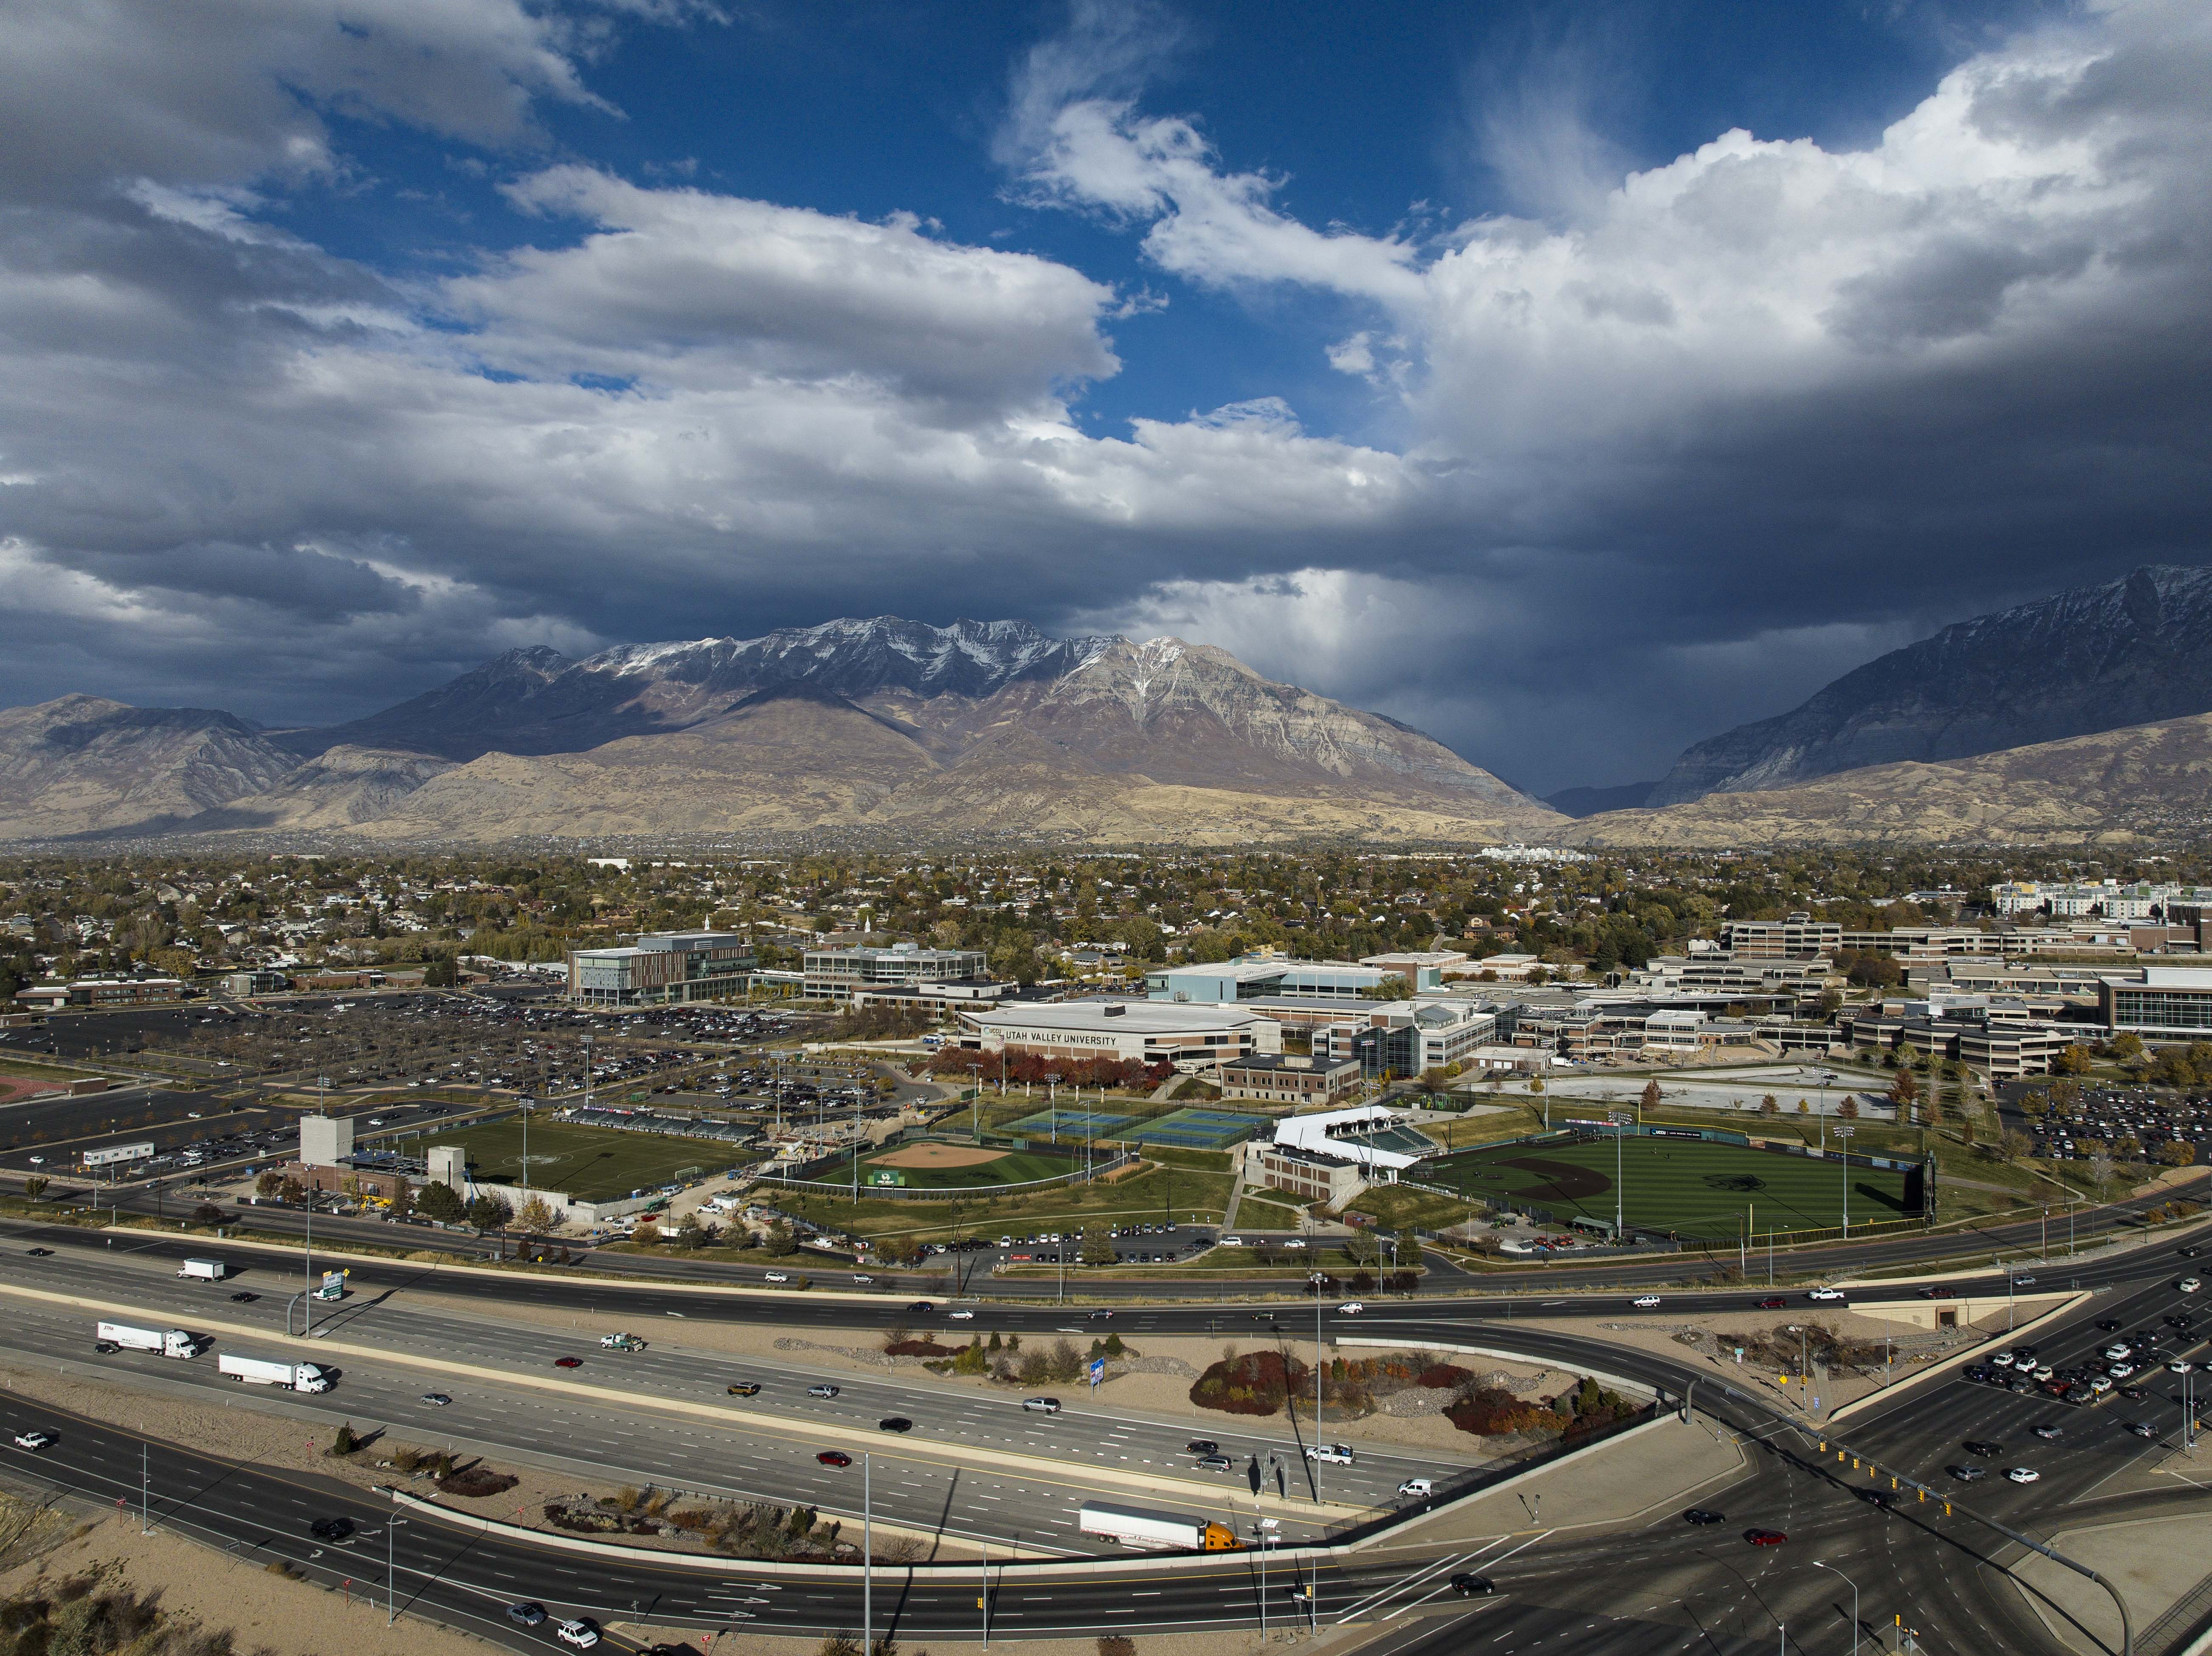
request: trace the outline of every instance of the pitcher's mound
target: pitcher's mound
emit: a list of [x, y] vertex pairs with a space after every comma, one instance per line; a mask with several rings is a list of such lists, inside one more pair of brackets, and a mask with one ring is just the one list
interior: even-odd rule
[[869, 1158], [870, 1164], [895, 1168], [952, 1168], [977, 1166], [1000, 1160], [1010, 1152], [987, 1147], [926, 1143], [903, 1145], [884, 1154]]

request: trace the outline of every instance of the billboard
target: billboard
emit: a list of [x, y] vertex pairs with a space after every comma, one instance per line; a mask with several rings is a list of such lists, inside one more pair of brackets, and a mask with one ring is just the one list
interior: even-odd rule
[[154, 1155], [155, 1147], [150, 1141], [137, 1143], [85, 1150], [82, 1156], [82, 1164], [88, 1169], [120, 1163], [134, 1162], [149, 1158]]
[[903, 1170], [896, 1168], [878, 1168], [870, 1169], [868, 1181], [871, 1185], [883, 1186], [902, 1186], [905, 1181]]

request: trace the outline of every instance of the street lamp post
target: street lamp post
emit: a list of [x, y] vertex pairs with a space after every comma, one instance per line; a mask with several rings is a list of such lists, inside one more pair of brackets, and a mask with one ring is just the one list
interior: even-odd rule
[[393, 1532], [407, 1520], [394, 1518], [388, 1520], [386, 1526], [387, 1547], [387, 1626], [392, 1626], [396, 1619], [396, 1555]]
[[864, 1634], [862, 1656], [874, 1656], [872, 1637], [872, 1454], [864, 1451], [864, 1542], [863, 1548]]
[[1616, 1226], [1613, 1240], [1616, 1246], [1621, 1245], [1625, 1236], [1625, 1205], [1623, 1142], [1626, 1135], [1624, 1130], [1632, 1118], [1620, 1112], [1609, 1112], [1609, 1118], [1615, 1128], [1616, 1152]]
[[1852, 1649], [1853, 1656], [1856, 1656], [1860, 1647], [1861, 1626], [1859, 1613], [1859, 1591], [1855, 1582], [1843, 1572], [1831, 1565], [1814, 1559], [1812, 1567], [1822, 1568], [1838, 1575], [1851, 1586], [1853, 1596], [1853, 1631]]

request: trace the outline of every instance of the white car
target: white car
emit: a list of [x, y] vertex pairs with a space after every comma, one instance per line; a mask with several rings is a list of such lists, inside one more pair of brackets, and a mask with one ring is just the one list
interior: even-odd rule
[[787, 1273], [771, 1271], [764, 1273], [764, 1281], [772, 1283], [787, 1283], [790, 1279]]
[[818, 1383], [807, 1387], [807, 1396], [820, 1398], [833, 1398], [839, 1395], [840, 1389], [836, 1385], [827, 1383]]
[[1632, 1304], [1637, 1308], [1656, 1308], [1662, 1304], [1662, 1297], [1655, 1295], [1645, 1295], [1635, 1298]]
[[1425, 1477], [1413, 1477], [1404, 1481], [1398, 1488], [1397, 1494], [1401, 1497], [1429, 1498], [1434, 1495], [1434, 1486], [1432, 1481]]
[[52, 1435], [39, 1429], [28, 1429], [14, 1435], [15, 1447], [29, 1452], [37, 1453], [52, 1446], [57, 1440]]
[[1239, 1235], [1224, 1235], [1220, 1240], [1223, 1246], [1238, 1247], [1243, 1246], [1243, 1239]]
[[2180, 1279], [2175, 1283], [2175, 1287], [2181, 1292], [2192, 1294], [2199, 1291], [2202, 1286], [2200, 1278], [2190, 1277]]
[[1819, 1287], [1809, 1291], [1808, 1296], [1810, 1301], [1823, 1302], [1844, 1301], [1848, 1297], [1844, 1290], [1830, 1287]]
[[961, 1309], [951, 1311], [946, 1313], [949, 1319], [957, 1320], [973, 1320], [975, 1314], [972, 1310]]
[[2023, 1466], [2009, 1469], [2005, 1475], [2008, 1479], [2016, 1483], [2031, 1483], [2039, 1480], [2039, 1473], [2032, 1468]]
[[1021, 1407], [1027, 1411], [1058, 1414], [1061, 1405], [1057, 1398], [1040, 1396], [1024, 1399]]
[[601, 1641], [601, 1635], [596, 1624], [589, 1617], [572, 1620], [561, 1620], [556, 1624], [556, 1637], [562, 1642], [580, 1649], [590, 1649]]
[[1340, 1314], [1349, 1315], [1363, 1314], [1364, 1308], [1364, 1302], [1353, 1301], [1342, 1303], [1338, 1308]]

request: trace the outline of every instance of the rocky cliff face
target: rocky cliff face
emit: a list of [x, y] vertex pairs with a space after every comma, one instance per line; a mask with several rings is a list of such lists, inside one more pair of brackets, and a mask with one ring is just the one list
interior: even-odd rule
[[2081, 589], [1960, 623], [1862, 667], [1832, 682], [1792, 712], [1723, 733], [1686, 749], [1646, 802], [1656, 808], [1713, 793], [1775, 789], [1826, 775], [1898, 761], [1939, 762], [2212, 711], [2212, 570], [2146, 566], [2118, 582]]

